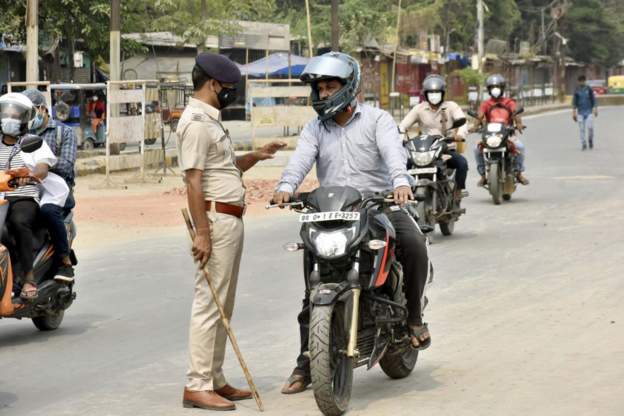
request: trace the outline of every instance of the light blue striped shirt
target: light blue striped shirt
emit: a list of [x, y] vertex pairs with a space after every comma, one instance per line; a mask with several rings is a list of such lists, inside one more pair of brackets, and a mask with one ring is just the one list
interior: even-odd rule
[[351, 186], [361, 191], [380, 192], [411, 184], [411, 178], [407, 172], [407, 156], [395, 122], [391, 115], [385, 111], [365, 104], [358, 104], [351, 119], [342, 127], [333, 120], [327, 121], [324, 126], [318, 118], [309, 122], [302, 131], [295, 151], [283, 173], [277, 187], [278, 191], [294, 193], [316, 161], [317, 167], [317, 176], [321, 186]]

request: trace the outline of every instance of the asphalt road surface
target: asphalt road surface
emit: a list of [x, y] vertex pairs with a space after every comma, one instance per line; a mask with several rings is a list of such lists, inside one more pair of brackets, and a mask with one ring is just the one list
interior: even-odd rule
[[[422, 353], [414, 373], [408, 379], [391, 381], [377, 368], [356, 370], [350, 415], [624, 415], [624, 221], [624, 108], [603, 108], [597, 122], [596, 150], [582, 152], [569, 111], [526, 119], [527, 173], [532, 185], [518, 189], [511, 202], [495, 207], [485, 190], [474, 188], [477, 178], [471, 153], [470, 196], [465, 202], [466, 211], [449, 239], [436, 233], [431, 252], [436, 267], [435, 282], [429, 293], [432, 302], [426, 314], [433, 336], [432, 348]], [[29, 321], [0, 320], [0, 415], [196, 415], [203, 411], [181, 408], [181, 395], [185, 379], [187, 335], [194, 267], [189, 257], [185, 230], [180, 228], [153, 239], [82, 251], [77, 283], [78, 297], [58, 331], [39, 333]], [[311, 391], [287, 398], [278, 391], [291, 369], [298, 349], [296, 318], [302, 292], [299, 255], [282, 252], [281, 244], [296, 238], [298, 227], [293, 213], [285, 212], [247, 220], [246, 245], [233, 324], [242, 350], [264, 398], [267, 415], [319, 415]], [[225, 371], [232, 385], [244, 386], [244, 379], [232, 352], [228, 352]], [[257, 415], [253, 400], [239, 403], [238, 414]]]

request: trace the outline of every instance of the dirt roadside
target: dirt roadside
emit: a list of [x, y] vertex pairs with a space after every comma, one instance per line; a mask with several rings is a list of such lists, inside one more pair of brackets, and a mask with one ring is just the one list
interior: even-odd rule
[[[75, 221], [78, 227], [78, 237], [75, 243], [76, 250], [89, 249], [131, 240], [138, 240], [164, 234], [185, 232], [180, 210], [186, 206], [186, 197], [181, 175], [155, 176], [146, 175], [146, 180], [142, 182], [134, 171], [111, 175], [110, 185], [106, 184], [105, 175], [91, 175], [79, 178], [75, 191], [77, 203], [75, 210]], [[283, 169], [282, 167], [256, 167], [246, 173], [244, 179], [247, 190], [247, 218], [278, 214], [277, 210], [266, 210], [265, 205], [270, 198]], [[304, 183], [303, 189], [317, 187], [314, 172]]]

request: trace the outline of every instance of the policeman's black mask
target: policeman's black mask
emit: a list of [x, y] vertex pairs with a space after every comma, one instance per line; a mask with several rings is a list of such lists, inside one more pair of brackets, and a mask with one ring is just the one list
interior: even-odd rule
[[236, 101], [237, 97], [238, 97], [236, 88], [227, 88], [220, 83], [221, 89], [217, 95], [217, 98], [221, 109], [223, 109], [231, 104]]

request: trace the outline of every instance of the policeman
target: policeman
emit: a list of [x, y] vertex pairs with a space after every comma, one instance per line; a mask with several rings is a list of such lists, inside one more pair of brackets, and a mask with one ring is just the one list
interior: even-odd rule
[[[180, 119], [177, 130], [177, 144], [180, 163], [187, 189], [189, 209], [196, 229], [192, 250], [193, 257], [202, 267], [207, 265], [209, 277], [214, 285], [228, 318], [232, 315], [240, 261], [243, 245], [243, 220], [245, 193], [241, 174], [259, 161], [271, 158], [277, 151], [286, 145], [281, 142], [272, 142], [257, 151], [236, 158], [229, 134], [220, 121], [220, 110], [237, 100], [236, 86], [241, 79], [240, 71], [232, 61], [221, 55], [203, 53], [197, 56], [192, 73], [194, 93]], [[222, 370], [226, 343], [226, 332], [219, 318], [218, 310], [202, 273], [197, 273], [195, 280], [195, 290], [191, 316], [189, 344], [190, 353], [188, 378], [183, 397], [183, 406], [215, 410], [234, 410], [235, 406], [232, 401], [252, 398], [251, 391], [234, 388], [227, 383]]]
[[[452, 101], [445, 101], [446, 84], [443, 77], [434, 73], [426, 77], [422, 84], [426, 100], [413, 108], [400, 123], [399, 128], [400, 132], [405, 133], [412, 125], [417, 123], [424, 134], [441, 135], [446, 136], [454, 122], [466, 118], [459, 105]], [[465, 158], [460, 154], [463, 148], [457, 149], [454, 144], [449, 146], [451, 158], [447, 161], [447, 166], [456, 170], [455, 182], [456, 180], [455, 198], [460, 199], [465, 193], [468, 164]], [[462, 144], [468, 133], [467, 125], [463, 124], [454, 134], [455, 140]]]

